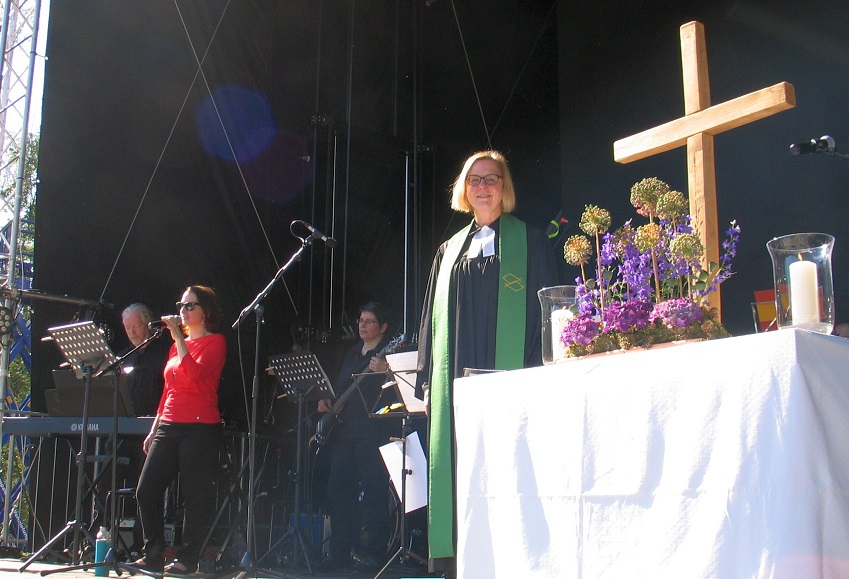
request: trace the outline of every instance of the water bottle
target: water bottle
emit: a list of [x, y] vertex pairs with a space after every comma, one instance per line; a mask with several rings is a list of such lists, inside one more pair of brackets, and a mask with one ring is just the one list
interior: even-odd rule
[[[95, 549], [95, 563], [103, 563], [110, 545], [110, 534], [108, 528], [104, 526], [101, 526], [96, 536]], [[109, 570], [107, 565], [101, 565], [97, 567], [96, 566], [94, 575], [98, 577], [109, 577]]]

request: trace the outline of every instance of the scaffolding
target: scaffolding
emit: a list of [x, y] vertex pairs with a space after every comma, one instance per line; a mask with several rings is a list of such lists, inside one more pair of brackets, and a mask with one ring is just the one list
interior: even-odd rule
[[[23, 360], [26, 370], [30, 372], [30, 326], [22, 314], [21, 290], [30, 290], [33, 270], [31, 246], [22, 244], [22, 211], [30, 118], [37, 53], [41, 0], [6, 0], [3, 4], [0, 44], [3, 48], [3, 57], [0, 61], [0, 178], [0, 187], [5, 193], [0, 214], [7, 223], [0, 231], [0, 290], [3, 296], [0, 311], [0, 389], [3, 393], [0, 415], [27, 413], [29, 409], [29, 391], [17, 400], [9, 387], [9, 364], [18, 357]], [[7, 451], [3, 477], [0, 483], [3, 519], [0, 547], [20, 548], [28, 543], [29, 535], [26, 523], [21, 516], [21, 507], [26, 498], [30, 464], [25, 440], [12, 438], [4, 433], [0, 421], [0, 440]]]

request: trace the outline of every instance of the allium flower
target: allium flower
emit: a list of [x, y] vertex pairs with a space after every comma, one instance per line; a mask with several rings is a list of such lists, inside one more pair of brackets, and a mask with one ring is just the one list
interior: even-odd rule
[[631, 204], [637, 209], [637, 213], [644, 216], [649, 216], [657, 214], [657, 202], [661, 195], [669, 192], [670, 188], [668, 184], [656, 178], [653, 177], [644, 179], [632, 186], [630, 198]]
[[648, 252], [658, 244], [662, 240], [663, 231], [660, 225], [655, 223], [649, 223], [637, 228], [636, 232], [635, 241], [636, 247], [643, 252]]
[[581, 266], [588, 263], [592, 254], [592, 245], [589, 239], [582, 235], [575, 235], [568, 238], [564, 244], [564, 259], [568, 264], [576, 266]]
[[679, 298], [669, 300], [656, 304], [651, 315], [652, 319], [659, 319], [663, 325], [669, 328], [685, 328], [694, 323], [701, 323], [703, 316], [702, 311], [698, 304], [687, 298]]
[[671, 220], [676, 220], [683, 216], [688, 212], [689, 206], [684, 194], [678, 191], [669, 191], [660, 195], [656, 204], [656, 213], [658, 217]]
[[700, 259], [704, 251], [700, 238], [696, 234], [690, 233], [677, 235], [669, 244], [669, 248], [671, 253], [674, 257], [691, 261], [696, 261]]
[[611, 304], [605, 312], [603, 317], [604, 327], [604, 332], [608, 333], [613, 331], [624, 332], [633, 330], [646, 328], [650, 322], [650, 316], [652, 312], [652, 304], [644, 301], [627, 301], [629, 302]]
[[610, 226], [612, 221], [610, 213], [606, 210], [593, 205], [587, 205], [579, 223], [579, 228], [588, 235], [594, 236], [606, 233]]
[[561, 341], [567, 348], [575, 343], [584, 346], [589, 345], [592, 341], [600, 332], [601, 328], [600, 323], [587, 314], [581, 314], [568, 321], [562, 332]]

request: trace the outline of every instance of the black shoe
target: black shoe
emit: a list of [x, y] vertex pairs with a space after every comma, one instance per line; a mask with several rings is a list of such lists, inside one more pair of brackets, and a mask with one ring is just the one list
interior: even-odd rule
[[125, 565], [128, 567], [150, 572], [160, 574], [164, 571], [164, 561], [162, 560], [154, 561], [146, 557], [143, 557]]
[[178, 560], [175, 560], [164, 567], [164, 573], [171, 575], [176, 575], [181, 576], [193, 574], [197, 571], [197, 565], [192, 565], [184, 563]]

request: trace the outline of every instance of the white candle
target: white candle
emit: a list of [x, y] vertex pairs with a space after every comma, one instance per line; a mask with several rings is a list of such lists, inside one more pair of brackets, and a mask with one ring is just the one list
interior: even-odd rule
[[790, 264], [788, 268], [790, 287], [790, 298], [792, 325], [796, 326], [810, 324], [816, 324], [820, 322], [818, 281], [817, 282], [817, 265], [811, 261], [798, 261]]
[[562, 332], [569, 320], [573, 318], [573, 313], [567, 309], [553, 309], [551, 315], [551, 324], [552, 332], [551, 334], [553, 359], [555, 362], [565, 357], [565, 353], [566, 349], [561, 339]]

